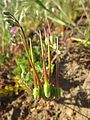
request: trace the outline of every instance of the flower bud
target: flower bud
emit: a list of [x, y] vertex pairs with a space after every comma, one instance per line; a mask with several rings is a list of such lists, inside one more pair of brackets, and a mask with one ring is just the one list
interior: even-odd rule
[[45, 97], [49, 98], [51, 95], [51, 89], [49, 88], [51, 88], [50, 84], [46, 83], [44, 85], [44, 91]]
[[33, 89], [33, 94], [34, 98], [38, 98], [40, 95], [40, 89], [37, 87]]

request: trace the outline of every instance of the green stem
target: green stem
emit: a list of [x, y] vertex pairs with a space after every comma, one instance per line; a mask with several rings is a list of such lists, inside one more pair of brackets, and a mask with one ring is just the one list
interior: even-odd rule
[[48, 74], [49, 82], [50, 82], [51, 70], [51, 63], [50, 54], [50, 50], [49, 39], [48, 42], [48, 67], [49, 71]]
[[[31, 54], [31, 58], [34, 65], [34, 61], [32, 49], [32, 43], [30, 38], [30, 46]], [[37, 78], [33, 70], [34, 80], [34, 88], [38, 87], [37, 86]]]
[[46, 69], [45, 62], [43, 60], [43, 64], [44, 74], [44, 82], [46, 83], [50, 82], [48, 80]]
[[43, 64], [44, 76], [44, 82], [47, 83], [48, 83], [48, 79], [46, 69], [44, 57], [44, 53], [42, 40], [41, 34], [40, 32], [40, 36], [41, 48], [42, 56]]
[[58, 73], [58, 37], [57, 39], [57, 46], [56, 57], [57, 55], [56, 60], [56, 86], [58, 87], [59, 86]]

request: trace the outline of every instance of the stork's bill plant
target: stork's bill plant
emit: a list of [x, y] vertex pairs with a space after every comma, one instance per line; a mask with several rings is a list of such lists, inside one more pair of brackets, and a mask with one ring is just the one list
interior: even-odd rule
[[[42, 58], [42, 62], [43, 68], [42, 66], [43, 71], [43, 75], [42, 79], [40, 78], [39, 77], [38, 72], [37, 72], [34, 59], [33, 54], [32, 42], [30, 38], [30, 48], [29, 46], [26, 37], [25, 33], [22, 27], [18, 21], [13, 15], [6, 11], [4, 12], [3, 13], [5, 18], [5, 22], [6, 21], [13, 27], [18, 27], [19, 31], [20, 30], [19, 34], [23, 43], [24, 48], [27, 56], [28, 65], [30, 65], [31, 70], [32, 68], [33, 76], [33, 81], [34, 87], [32, 92], [34, 97], [34, 98], [43, 97], [49, 98], [52, 97], [60, 97], [60, 88], [56, 87], [55, 86], [51, 84], [51, 79], [50, 81], [51, 75], [51, 66], [50, 51], [50, 41], [48, 38], [48, 44], [43, 46], [43, 42], [42, 38], [41, 33], [39, 33], [41, 48]], [[22, 85], [22, 83], [24, 84], [26, 83], [21, 82], [20, 81], [21, 80], [22, 81], [24, 80], [22, 79], [27, 79], [24, 77], [24, 73], [25, 71], [21, 65], [20, 66], [22, 70], [21, 77], [19, 81], [20, 83], [20, 86], [24, 86], [23, 89], [24, 87], [24, 91], [25, 89], [27, 93], [27, 90], [29, 94], [29, 87], [28, 89], [27, 85]], [[47, 45], [48, 47], [48, 62], [46, 63], [45, 57], [46, 55], [46, 50], [44, 49]], [[47, 63], [48, 65], [48, 71], [47, 73], [46, 65]], [[30, 70], [28, 73], [31, 72]], [[45, 39], [47, 39], [46, 36]], [[57, 76], [56, 77], [57, 79]]]

